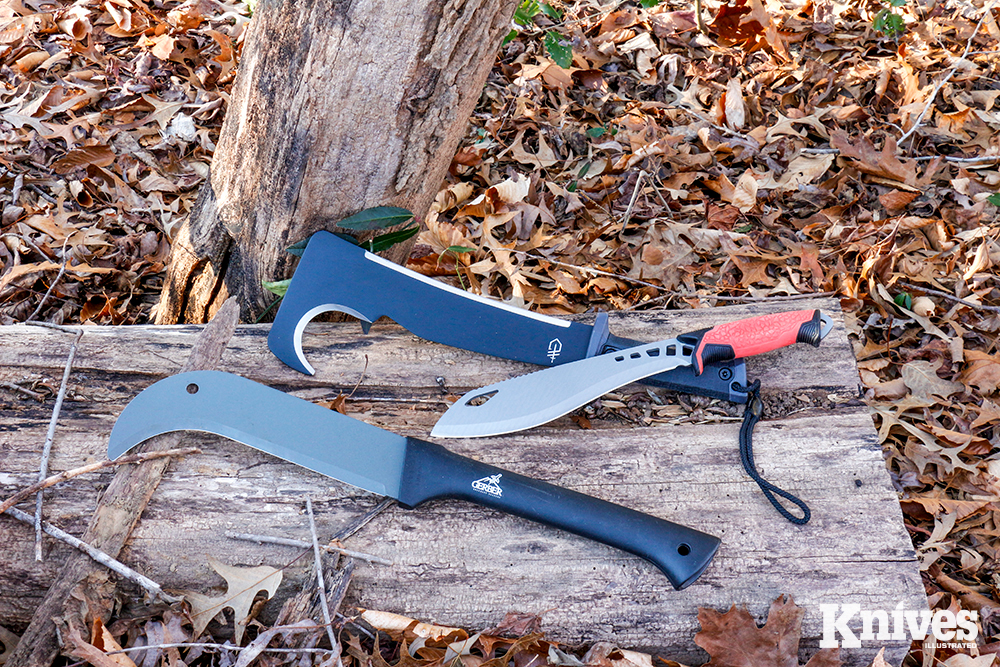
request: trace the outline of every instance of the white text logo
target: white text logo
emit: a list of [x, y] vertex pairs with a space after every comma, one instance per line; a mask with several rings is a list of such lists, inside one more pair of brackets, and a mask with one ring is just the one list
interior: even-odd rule
[[[956, 613], [949, 610], [903, 610], [901, 602], [895, 610], [861, 610], [860, 604], [819, 604], [823, 617], [823, 637], [819, 644], [820, 648], [860, 648], [862, 640], [869, 641], [902, 640], [907, 638], [921, 642], [930, 634], [940, 642], [974, 642], [978, 634], [978, 612], [963, 610]], [[860, 619], [862, 631], [858, 634], [847, 625], [854, 619]]]
[[477, 480], [472, 483], [472, 487], [476, 490], [486, 494], [498, 497], [502, 497], [503, 490], [500, 486], [499, 481], [503, 474], [497, 474]]
[[551, 341], [548, 345], [547, 351], [547, 355], [550, 359], [551, 362], [554, 362], [556, 358], [560, 355], [562, 348], [562, 342], [557, 338]]

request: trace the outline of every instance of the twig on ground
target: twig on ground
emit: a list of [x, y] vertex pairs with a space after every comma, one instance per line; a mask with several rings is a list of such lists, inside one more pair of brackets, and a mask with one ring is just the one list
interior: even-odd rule
[[632, 194], [622, 222], [622, 228], [620, 233], [623, 233], [629, 222], [636, 202], [642, 188], [644, 178], [647, 176], [647, 172], [643, 170], [640, 170], [635, 183]]
[[975, 309], [992, 311], [993, 312], [1000, 312], [1000, 307], [976, 303], [965, 300], [943, 291], [927, 288], [899, 280], [897, 284], [906, 288], [937, 296], [969, 307]]
[[[231, 644], [224, 644], [200, 642], [196, 643], [169, 643], [138, 647], [125, 648], [106, 652], [106, 655], [126, 654], [134, 652], [170, 648], [194, 648], [224, 650], [236, 652], [241, 651], [245, 648]], [[276, 647], [274, 648], [264, 648], [259, 652], [266, 653], [315, 654], [324, 654], [333, 653], [333, 649], [313, 648], [286, 648]], [[288, 631], [287, 628], [275, 628], [275, 630]]]
[[[288, 546], [300, 548], [312, 548], [312, 543], [296, 539], [225, 531], [225, 536], [231, 539]], [[341, 554], [353, 558], [379, 564], [392, 565], [392, 561], [376, 556], [331, 545], [320, 545], [320, 548], [329, 552]]]
[[75, 333], [80, 328], [77, 326], [68, 326], [42, 321], [25, 321], [24, 324], [26, 325], [42, 327], [64, 332], [69, 333]]
[[653, 288], [662, 292], [666, 290], [663, 287], [644, 281], [626, 276], [598, 269], [563, 262], [540, 255], [518, 250], [508, 250], [510, 252], [550, 263], [559, 266], [570, 268], [594, 275], [605, 276]]
[[69, 237], [68, 235], [64, 240], [62, 248], [62, 259], [59, 272], [56, 277], [49, 286], [46, 292], [32, 313], [25, 321], [31, 321], [40, 313], [55, 287], [62, 278], [66, 271], [69, 256], [66, 251], [66, 247]]
[[[62, 378], [48, 427], [42, 453], [38, 478], [38, 482], [44, 482], [48, 474], [48, 467], [56, 426], [68, 386], [68, 382], [78, 345], [83, 335], [82, 329], [77, 332], [69, 351]], [[42, 530], [41, 526], [42, 518], [43, 489], [39, 489], [36, 495], [35, 520], [35, 562], [42, 562]]]
[[385, 498], [377, 505], [363, 516], [334, 535], [331, 541], [342, 541], [347, 539], [359, 531], [377, 516], [390, 507], [394, 505], [396, 501], [392, 498]]
[[337, 649], [338, 643], [333, 631], [329, 607], [327, 601], [327, 593], [323, 573], [323, 569], [322, 556], [316, 530], [312, 506], [311, 499], [307, 497], [306, 502], [306, 506], [314, 554], [315, 568], [318, 590], [318, 594], [326, 629], [332, 648]]
[[918, 130], [925, 116], [933, 105], [936, 98], [941, 89], [955, 74], [960, 64], [966, 60], [972, 48], [973, 42], [987, 16], [991, 15], [992, 10], [995, 0], [991, 0], [984, 8], [980, 18], [968, 40], [962, 55], [948, 71], [947, 75], [936, 84], [923, 109], [909, 130], [904, 133], [897, 141], [897, 146], [900, 146]]
[[40, 401], [44, 401], [44, 394], [20, 386], [15, 383], [6, 381], [0, 381], [0, 387], [3, 387], [13, 391], [22, 393], [36, 400]]
[[696, 298], [700, 300], [716, 300], [740, 303], [744, 302], [779, 301], [793, 301], [834, 296], [839, 293], [835, 291], [759, 297], [749, 296], [737, 296], [739, 297], [716, 295], [690, 294], [673, 292], [656, 297], [633, 305], [623, 310], [623, 312], [633, 311], [639, 308], [658, 304], [671, 297], [686, 298]]
[[[156, 583], [125, 565], [104, 552], [71, 535], [51, 524], [43, 521], [42, 528], [46, 533], [82, 551], [96, 561], [123, 577], [135, 583], [147, 591], [154, 599], [158, 598], [172, 604], [180, 601], [184, 598], [174, 597], [164, 592], [160, 586]], [[34, 524], [34, 518], [29, 514], [10, 506], [3, 512], [16, 519], [29, 524]]]
[[66, 471], [49, 477], [21, 490], [0, 504], [0, 514], [10, 508], [39, 491], [77, 476], [106, 468], [135, 463], [140, 463], [151, 460], [173, 456], [183, 456], [202, 452], [197, 448], [180, 448], [170, 450], [141, 453], [116, 459], [97, 462]]

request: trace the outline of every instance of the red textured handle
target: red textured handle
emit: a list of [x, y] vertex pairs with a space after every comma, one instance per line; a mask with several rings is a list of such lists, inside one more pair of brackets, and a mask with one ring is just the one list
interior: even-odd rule
[[799, 342], [808, 342], [814, 345], [819, 345], [818, 330], [821, 314], [819, 310], [800, 310], [761, 316], [719, 325], [705, 332], [702, 336], [693, 358], [697, 374], [703, 371], [704, 363], [752, 356], [770, 351]]

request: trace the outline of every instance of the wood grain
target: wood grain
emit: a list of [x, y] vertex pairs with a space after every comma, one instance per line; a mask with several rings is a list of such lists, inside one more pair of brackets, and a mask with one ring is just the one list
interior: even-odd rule
[[[466, 503], [439, 500], [411, 511], [393, 507], [348, 541], [345, 546], [394, 560], [393, 567], [358, 563], [345, 603], [406, 614], [428, 621], [479, 629], [495, 625], [508, 610], [540, 613], [548, 636], [572, 643], [604, 640], [693, 664], [708, 659], [693, 643], [698, 606], [744, 605], [761, 620], [772, 600], [784, 592], [805, 608], [803, 659], [817, 649], [823, 619], [818, 604], [859, 603], [864, 609], [927, 608], [915, 558], [867, 409], [858, 399], [858, 375], [836, 300], [795, 305], [823, 308], [837, 324], [820, 349], [796, 345], [748, 361], [750, 377], [762, 379], [768, 417], [758, 425], [755, 440], [758, 465], [765, 478], [805, 499], [814, 514], [808, 526], [793, 526], [776, 513], [739, 465], [737, 409], [723, 402], [697, 403], [688, 423], [637, 425], [599, 419], [586, 431], [567, 418], [524, 433], [485, 439], [439, 441], [453, 451], [719, 535], [724, 543], [716, 560], [692, 587], [676, 593], [652, 565], [610, 547]], [[309, 539], [302, 508], [307, 495], [313, 499], [320, 535], [330, 535], [377, 503], [379, 498], [226, 440], [190, 433], [182, 443], [201, 446], [205, 453], [172, 463], [121, 558], [168, 588], [204, 590], [221, 583], [205, 562], [209, 554], [234, 564], [290, 566], [274, 608], [300, 588], [311, 561], [295, 549], [227, 540], [224, 531], [251, 532]], [[309, 325], [303, 346], [318, 375], [305, 377], [281, 365], [266, 349], [267, 326], [240, 326], [218, 366], [311, 400], [329, 400], [364, 379], [346, 407], [353, 417], [402, 433], [425, 438], [445, 407], [445, 394], [501, 380], [531, 368], [422, 341], [382, 321], [363, 337], [357, 324]], [[115, 416], [134, 394], [160, 377], [177, 372], [199, 326], [87, 328], [56, 435], [51, 468], [56, 472], [102, 456]], [[62, 547], [41, 567], [31, 560], [31, 530], [0, 517], [0, 618], [6, 625], [23, 625], [51, 578]], [[51, 407], [0, 388], [1, 488], [8, 493], [31, 482]], [[64, 360], [49, 331], [17, 326], [0, 329], [0, 381], [57, 383]], [[763, 305], [611, 316], [614, 334], [650, 340], [783, 308]], [[76, 535], [109, 477], [80, 478], [47, 494], [47, 519]], [[862, 649], [842, 652], [847, 665], [867, 665], [882, 645], [890, 662], [899, 664], [908, 647], [907, 641], [865, 642]], [[618, 393], [641, 395], [644, 389], [635, 385]], [[673, 395], [654, 389], [653, 394], [670, 403]]]

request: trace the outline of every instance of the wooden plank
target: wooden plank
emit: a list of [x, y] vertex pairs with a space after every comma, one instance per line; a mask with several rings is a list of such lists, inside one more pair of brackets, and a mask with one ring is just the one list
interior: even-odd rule
[[[720, 535], [724, 544], [714, 563], [691, 588], [675, 593], [660, 573], [644, 561], [605, 546], [465, 503], [438, 500], [411, 512], [393, 507], [348, 541], [348, 547], [395, 560], [394, 566], [358, 565], [347, 603], [398, 612], [435, 622], [481, 629], [497, 623], [507, 610], [541, 613], [548, 636], [570, 642], [606, 640], [691, 663], [707, 659], [693, 643], [698, 606], [744, 605], [759, 618], [778, 594], [789, 594], [805, 608], [803, 658], [817, 648], [823, 622], [818, 604], [860, 603], [864, 609], [927, 608], [915, 558], [866, 408], [857, 399], [857, 372], [835, 300], [796, 303], [794, 308], [821, 307], [836, 319], [836, 328], [819, 349], [797, 346], [749, 360], [750, 376], [762, 379], [767, 417], [756, 429], [755, 450], [763, 476], [808, 501], [814, 513], [810, 524], [796, 527], [779, 516], [740, 467], [737, 442], [740, 408], [723, 402], [683, 399], [697, 409], [686, 423], [654, 423], [648, 428], [618, 420], [593, 420], [594, 429], [582, 430], [567, 418], [525, 433], [486, 439], [440, 441], [454, 451]], [[202, 590], [219, 581], [206, 564], [208, 554], [238, 564], [284, 566], [299, 557], [295, 549], [233, 541], [223, 535], [228, 530], [304, 538], [308, 532], [301, 512], [306, 494], [313, 498], [321, 533], [330, 534], [376, 504], [378, 498], [225, 440], [191, 434], [184, 443], [200, 443], [206, 452], [172, 464], [122, 555], [125, 561], [168, 587]], [[267, 326], [240, 326], [219, 366], [311, 400], [330, 399], [366, 378], [346, 405], [352, 417], [423, 438], [446, 407], [438, 376], [453, 393], [503, 379], [531, 368], [424, 342], [390, 324], [379, 323], [363, 338], [357, 325], [312, 324], [304, 344], [318, 375], [308, 378], [282, 366], [266, 349]], [[86, 328], [60, 421], [51, 466], [56, 471], [102, 457], [115, 416], [135, 393], [159, 378], [177, 371], [198, 327]], [[51, 407], [0, 389], [0, 485], [6, 493], [32, 481]], [[41, 567], [32, 561], [30, 530], [0, 518], [0, 553], [5, 554], [0, 582], [0, 622], [23, 625], [51, 577], [62, 546]], [[67, 345], [63, 334], [17, 325], [0, 330], [0, 380], [37, 379], [57, 387]], [[765, 305], [612, 316], [612, 333], [648, 340], [788, 307]], [[83, 532], [83, 514], [110, 478], [106, 475], [76, 480], [47, 494], [47, 519], [71, 532]], [[847, 665], [867, 664], [882, 645], [890, 662], [899, 662], [909, 646], [907, 641], [886, 641], [843, 652]], [[283, 589], [291, 595], [306, 574], [309, 558], [292, 563]], [[680, 407], [667, 407], [661, 422], [682, 420]], [[618, 392], [632, 401], [645, 390], [635, 385]]]

